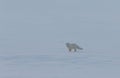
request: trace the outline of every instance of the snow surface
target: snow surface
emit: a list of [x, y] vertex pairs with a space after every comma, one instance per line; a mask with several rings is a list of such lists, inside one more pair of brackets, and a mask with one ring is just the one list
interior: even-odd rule
[[0, 69], [1, 67], [0, 73], [0, 77], [3, 78], [67, 78], [65, 77], [74, 78], [81, 78], [79, 77], [86, 78], [119, 78], [120, 66], [120, 57], [109, 55], [104, 55], [100, 53], [99, 54], [93, 53], [89, 53], [79, 52], [73, 53], [65, 52], [67, 53], [61, 52], [59, 53], [45, 54], [41, 54], [33, 55], [35, 54], [14, 55], [6, 55], [0, 56]]
[[[119, 11], [120, 4], [120, 0], [0, 0], [0, 78], [120, 78], [120, 21], [120, 9]], [[82, 47], [83, 47], [84, 51], [79, 51], [75, 53], [73, 52], [68, 52], [68, 51], [65, 45], [66, 42], [75, 43]]]

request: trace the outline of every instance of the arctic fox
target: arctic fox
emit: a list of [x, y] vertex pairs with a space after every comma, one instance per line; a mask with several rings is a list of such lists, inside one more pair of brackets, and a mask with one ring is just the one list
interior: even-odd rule
[[73, 49], [75, 53], [77, 50], [77, 49], [82, 50], [84, 49], [82, 48], [77, 45], [78, 44], [73, 43], [66, 43], [66, 46], [68, 49], [70, 53]]

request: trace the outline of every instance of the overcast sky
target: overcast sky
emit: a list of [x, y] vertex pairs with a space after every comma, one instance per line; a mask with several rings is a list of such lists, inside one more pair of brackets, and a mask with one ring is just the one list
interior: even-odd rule
[[107, 52], [105, 51], [114, 52], [119, 52], [120, 42], [120, 35], [119, 37], [120, 31], [120, 9], [119, 11], [120, 4], [119, 6], [120, 1], [118, 0], [0, 0], [0, 54], [10, 53], [31, 52], [37, 52], [58, 51], [65, 51], [64, 44], [67, 42], [74, 42], [78, 44], [84, 48], [88, 51], [98, 51]]

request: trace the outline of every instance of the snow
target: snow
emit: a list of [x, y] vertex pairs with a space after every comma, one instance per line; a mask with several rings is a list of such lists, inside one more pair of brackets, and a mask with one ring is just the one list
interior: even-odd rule
[[1, 61], [0, 69], [1, 67], [0, 73], [1, 71], [0, 76], [2, 78], [64, 78], [68, 77], [71, 78], [76, 77], [76, 78], [80, 77], [85, 78], [119, 78], [120, 66], [119, 68], [120, 62], [120, 57], [106, 55], [90, 53], [86, 53], [80, 52], [73, 53], [67, 52], [69, 53], [60, 52], [62, 53], [46, 54], [41, 54], [33, 55], [35, 54], [29, 55], [31, 54], [17, 55], [8, 55], [0, 56], [0, 63]]
[[[118, 0], [80, 0], [0, 0], [0, 78], [120, 78], [120, 35], [119, 37], [120, 29], [120, 14], [119, 5], [120, 1]], [[68, 52], [68, 51], [65, 45], [66, 42], [72, 43], [76, 43], [84, 49], [77, 52]]]

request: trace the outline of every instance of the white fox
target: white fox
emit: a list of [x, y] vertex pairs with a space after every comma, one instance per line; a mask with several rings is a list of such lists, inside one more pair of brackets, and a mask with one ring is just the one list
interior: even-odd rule
[[84, 49], [82, 48], [77, 45], [78, 44], [73, 43], [66, 43], [66, 46], [68, 49], [70, 53], [73, 49], [75, 53], [77, 50], [77, 49], [82, 50]]

